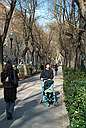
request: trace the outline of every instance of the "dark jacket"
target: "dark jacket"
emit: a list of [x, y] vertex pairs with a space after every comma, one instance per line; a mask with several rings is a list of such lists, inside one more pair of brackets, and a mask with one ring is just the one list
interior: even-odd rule
[[55, 71], [58, 71], [58, 65], [56, 63], [55, 67]]
[[53, 70], [50, 68], [49, 70], [45, 69], [43, 70], [40, 76], [40, 78], [49, 79], [53, 79], [54, 77]]
[[[4, 86], [4, 98], [6, 102], [9, 102], [9, 101], [15, 101], [16, 100], [17, 86], [18, 86], [18, 77], [14, 69], [12, 69], [8, 71], [8, 70], [4, 71], [1, 73], [1, 81], [3, 83], [3, 86]], [[15, 74], [15, 75], [14, 75]], [[15, 77], [14, 77], [15, 76]]]

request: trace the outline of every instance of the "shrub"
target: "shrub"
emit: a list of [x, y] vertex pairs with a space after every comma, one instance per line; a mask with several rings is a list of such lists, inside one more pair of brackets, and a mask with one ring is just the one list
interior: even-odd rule
[[72, 69], [63, 69], [64, 79], [64, 87], [65, 101], [69, 116], [70, 122], [70, 128], [86, 128], [86, 75], [85, 73], [80, 71], [76, 71]]

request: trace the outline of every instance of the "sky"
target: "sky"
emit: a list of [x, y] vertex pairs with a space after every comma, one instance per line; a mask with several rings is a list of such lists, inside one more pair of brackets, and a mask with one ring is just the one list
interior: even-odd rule
[[[53, 13], [54, 11], [54, 5], [53, 7], [54, 3], [54, 0], [37, 0], [37, 4], [36, 13], [36, 17], [38, 20], [37, 19], [38, 24], [44, 27], [45, 26], [47, 26], [45, 25], [53, 21], [54, 19], [55, 21]], [[8, 0], [0, 0], [0, 1], [4, 2]], [[66, 0], [69, 1], [69, 3], [67, 3], [67, 5], [70, 4], [70, 0]], [[58, 0], [56, 1], [61, 1], [59, 0]], [[28, 1], [29, 0], [27, 0], [27, 1]], [[68, 7], [67, 6], [67, 8], [68, 8]]]
[[[51, 22], [53, 19], [52, 19], [52, 15], [51, 14], [50, 8], [53, 8], [51, 6], [54, 3], [52, 2], [52, 4], [47, 2], [49, 2], [49, 0], [40, 0], [38, 1], [38, 6], [36, 11], [36, 16], [40, 18], [38, 18], [38, 23], [39, 23], [39, 25], [45, 26], [47, 23]], [[53, 1], [53, 0], [52, 1]]]
[[[52, 7], [51, 7], [53, 3], [53, 0], [37, 0], [36, 16], [38, 20], [37, 21], [39, 25], [44, 26], [48, 23], [50, 23], [52, 20], [51, 12], [50, 10]], [[8, 1], [8, 0], [0, 0], [0, 2], [4, 3], [6, 5], [6, 1]], [[18, 5], [16, 6], [18, 8]], [[51, 2], [49, 3], [49, 1]], [[10, 0], [9, 1], [10, 1]]]

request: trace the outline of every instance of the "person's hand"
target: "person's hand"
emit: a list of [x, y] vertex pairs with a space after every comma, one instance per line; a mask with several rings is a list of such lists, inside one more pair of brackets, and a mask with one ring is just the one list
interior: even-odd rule
[[52, 80], [50, 79], [49, 79], [47, 80]]
[[41, 81], [43, 81], [43, 78], [41, 78]]

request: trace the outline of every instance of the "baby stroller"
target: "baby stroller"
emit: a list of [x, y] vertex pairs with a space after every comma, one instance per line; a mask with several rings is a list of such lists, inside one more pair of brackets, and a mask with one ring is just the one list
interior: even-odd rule
[[56, 106], [58, 103], [58, 98], [54, 90], [54, 81], [52, 80], [44, 80], [43, 94], [43, 98], [41, 102], [42, 103], [47, 103], [49, 107], [51, 105], [52, 105]]

